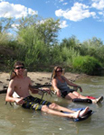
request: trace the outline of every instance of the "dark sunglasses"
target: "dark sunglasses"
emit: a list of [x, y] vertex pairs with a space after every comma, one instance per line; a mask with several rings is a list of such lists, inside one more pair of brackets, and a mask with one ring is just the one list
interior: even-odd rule
[[15, 67], [15, 69], [24, 69], [24, 66], [20, 66], [22, 67]]
[[64, 70], [57, 70], [59, 71], [55, 71], [58, 72], [62, 72]]

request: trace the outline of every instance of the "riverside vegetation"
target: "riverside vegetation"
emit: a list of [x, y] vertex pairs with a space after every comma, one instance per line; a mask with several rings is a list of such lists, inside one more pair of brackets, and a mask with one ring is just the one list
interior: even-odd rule
[[[61, 65], [68, 71], [81, 73], [85, 73], [91, 75], [102, 75], [102, 70], [104, 66], [104, 45], [100, 38], [93, 37], [81, 43], [80, 42], [75, 36], [72, 36], [67, 39], [63, 39], [60, 43], [58, 40], [58, 34], [61, 29], [60, 29], [59, 25], [60, 20], [55, 20], [51, 18], [44, 19], [38, 16], [28, 16], [17, 20], [15, 20], [12, 18], [0, 18], [0, 71], [10, 71], [13, 66], [15, 60], [16, 61], [17, 60], [24, 61], [27, 69], [29, 70], [27, 71], [52, 71], [53, 67], [56, 65]], [[12, 31], [12, 34], [9, 33]]]

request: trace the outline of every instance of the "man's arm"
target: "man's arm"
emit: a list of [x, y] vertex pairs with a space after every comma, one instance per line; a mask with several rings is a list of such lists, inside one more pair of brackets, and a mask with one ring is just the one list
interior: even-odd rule
[[50, 95], [50, 88], [45, 88], [47, 87], [43, 88], [34, 88], [34, 86], [32, 86], [31, 79], [29, 77], [29, 90], [34, 94], [40, 94], [40, 91], [49, 93]]
[[15, 101], [13, 97], [12, 97], [14, 90], [13, 84], [13, 80], [12, 79], [9, 83], [9, 85], [7, 91], [5, 100], [8, 102], [14, 102]]
[[40, 94], [40, 90], [41, 91], [45, 93], [46, 92], [50, 94], [50, 88], [45, 88], [47, 87], [41, 88], [37, 88], [39, 89], [34, 88], [34, 86], [29, 85], [29, 87], [30, 91], [34, 94]]
[[35, 87], [30, 84], [29, 87], [30, 91], [34, 94], [38, 94], [39, 90], [40, 89], [33, 88]]
[[11, 80], [8, 87], [6, 96], [5, 100], [8, 102], [16, 102], [18, 104], [23, 104], [24, 102], [22, 97], [20, 98], [14, 97], [12, 96], [14, 92], [14, 84], [13, 80]]

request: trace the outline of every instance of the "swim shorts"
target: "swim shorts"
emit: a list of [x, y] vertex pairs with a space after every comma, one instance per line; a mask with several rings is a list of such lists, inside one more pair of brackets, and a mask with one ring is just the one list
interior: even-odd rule
[[61, 95], [64, 99], [68, 93], [73, 93], [75, 90], [70, 89], [70, 91], [67, 91], [61, 92]]
[[52, 103], [38, 98], [37, 97], [29, 96], [25, 98], [24, 99], [25, 103], [21, 106], [26, 109], [31, 109], [37, 111], [39, 110], [40, 111], [42, 107], [42, 105], [47, 105], [48, 106]]

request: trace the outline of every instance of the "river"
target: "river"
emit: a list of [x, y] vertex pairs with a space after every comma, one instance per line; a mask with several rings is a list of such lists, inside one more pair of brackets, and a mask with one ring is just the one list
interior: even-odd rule
[[[0, 135], [103, 135], [104, 133], [104, 102], [103, 102], [100, 104], [89, 104], [73, 103], [70, 101], [65, 100], [60, 98], [61, 99], [57, 98], [54, 94], [52, 97], [48, 95], [45, 95], [44, 98], [46, 98], [48, 100], [53, 102], [53, 101], [59, 104], [69, 108], [78, 108], [82, 107], [89, 106], [94, 112], [92, 116], [86, 120], [79, 122], [74, 122], [66, 119], [66, 118], [55, 116], [41, 112], [35, 112], [30, 110], [26, 110], [20, 107], [15, 107], [17, 106], [12, 107], [9, 103], [6, 105], [5, 104], [5, 94], [1, 94], [0, 97]], [[76, 83], [83, 87], [83, 95], [89, 95], [97, 97], [103, 95], [104, 95], [104, 77], [90, 77], [79, 80]]]

